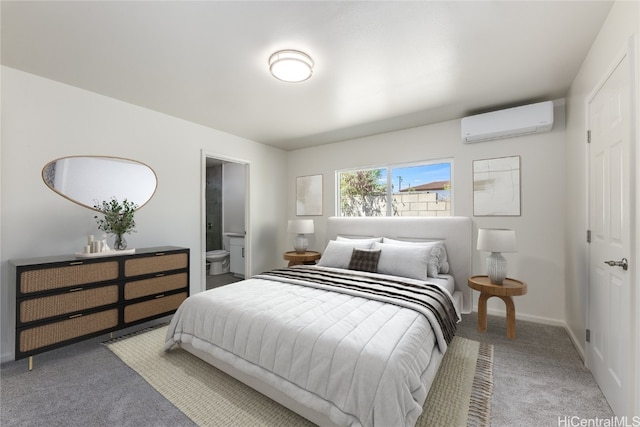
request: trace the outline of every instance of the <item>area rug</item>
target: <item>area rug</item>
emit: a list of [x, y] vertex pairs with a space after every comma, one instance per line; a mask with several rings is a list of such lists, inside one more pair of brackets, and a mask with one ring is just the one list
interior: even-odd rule
[[[126, 364], [139, 374], [155, 389], [199, 426], [313, 426], [310, 422], [189, 353], [177, 347], [166, 353], [162, 351], [167, 325], [115, 339], [104, 344]], [[424, 411], [416, 425], [420, 427], [445, 426], [481, 426], [490, 425], [492, 382], [493, 346], [459, 337], [455, 337], [446, 353], [424, 405]]]

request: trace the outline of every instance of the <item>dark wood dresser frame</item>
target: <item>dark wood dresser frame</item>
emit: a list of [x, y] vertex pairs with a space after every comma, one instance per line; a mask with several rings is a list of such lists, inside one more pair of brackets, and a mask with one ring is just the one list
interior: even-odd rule
[[167, 246], [151, 248], [137, 249], [135, 254], [93, 258], [79, 258], [72, 256], [65, 256], [12, 260], [11, 264], [15, 266], [16, 299], [16, 317], [15, 360], [29, 357], [29, 369], [32, 369], [33, 356], [56, 348], [172, 314], [189, 294], [189, 281], [190, 249]]

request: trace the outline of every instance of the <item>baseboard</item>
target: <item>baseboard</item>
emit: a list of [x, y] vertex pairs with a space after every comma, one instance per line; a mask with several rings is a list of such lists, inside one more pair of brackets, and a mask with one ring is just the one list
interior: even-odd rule
[[[530, 315], [522, 313], [516, 312], [516, 320], [530, 321], [536, 323], [544, 324], [554, 326], [562, 327], [566, 329], [567, 327], [566, 323], [562, 320], [543, 317]], [[495, 309], [487, 308], [487, 314], [502, 317], [506, 317], [506, 313], [504, 309]], [[477, 307], [474, 307], [474, 311], [477, 312]]]
[[[530, 321], [531, 322], [553, 326], [562, 327], [566, 332], [583, 363], [586, 364], [585, 351], [583, 344], [575, 335], [564, 321], [543, 317], [517, 313], [516, 316], [516, 320]], [[493, 309], [488, 308], [487, 314], [502, 317], [506, 317], [505, 310]], [[477, 313], [477, 307], [474, 307], [474, 313]]]
[[584, 345], [584, 341], [578, 339], [570, 328], [567, 326], [565, 329], [576, 350], [584, 365], [586, 366], [586, 358]]
[[13, 353], [2, 353], [0, 356], [0, 363], [3, 363], [10, 362], [14, 361], [14, 357]]

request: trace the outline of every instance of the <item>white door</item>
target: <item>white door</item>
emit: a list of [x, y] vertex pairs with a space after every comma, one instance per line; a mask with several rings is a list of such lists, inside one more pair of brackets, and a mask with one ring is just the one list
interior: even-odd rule
[[[621, 266], [623, 258], [631, 261], [630, 200], [630, 134], [630, 69], [628, 55], [625, 55], [591, 99], [588, 106], [591, 141], [589, 148], [589, 218], [591, 234], [588, 326], [590, 330], [590, 340], [587, 344], [587, 364], [617, 417], [632, 413], [630, 397], [632, 380], [630, 355], [631, 329], [631, 313], [630, 270]], [[606, 261], [615, 261], [619, 265], [608, 265]]]

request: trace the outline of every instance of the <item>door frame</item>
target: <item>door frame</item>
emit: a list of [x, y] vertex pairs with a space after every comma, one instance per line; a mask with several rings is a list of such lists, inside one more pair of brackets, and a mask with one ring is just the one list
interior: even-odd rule
[[[629, 348], [631, 352], [630, 363], [631, 375], [632, 380], [629, 389], [632, 414], [621, 415], [640, 415], [640, 337], [640, 287], [638, 283], [640, 259], [640, 174], [633, 168], [631, 163], [629, 172], [630, 200], [630, 226], [631, 230], [630, 253], [629, 257], [630, 261], [630, 343]], [[630, 92], [629, 133], [629, 142], [630, 158], [635, 159], [640, 165], [640, 148], [637, 143], [640, 139], [640, 121], [637, 116], [640, 112], [638, 86], [636, 44], [635, 35], [631, 35], [625, 44], [614, 57], [606, 71], [585, 99], [585, 136], [590, 126], [590, 104], [623, 59], [628, 58], [629, 87]], [[590, 156], [591, 148], [588, 144], [586, 152], [586, 199], [587, 225], [590, 230], [592, 219], [590, 213], [591, 194], [590, 177], [591, 171]], [[590, 249], [587, 247], [587, 267], [586, 276], [588, 280], [586, 292], [587, 298], [585, 310], [586, 316], [585, 322], [587, 329], [591, 328], [590, 322], [591, 318], [590, 306], [591, 298]], [[585, 366], [589, 369], [590, 356], [585, 342]]]
[[236, 158], [202, 149], [201, 152], [201, 176], [200, 180], [201, 186], [201, 191], [200, 195], [201, 203], [201, 212], [200, 253], [198, 258], [200, 262], [200, 285], [199, 292], [206, 291], [206, 260], [205, 256], [206, 248], [206, 166], [207, 158], [212, 158], [226, 162], [240, 164], [245, 166], [245, 210], [244, 214], [245, 234], [245, 269], [244, 273], [245, 277], [250, 277], [251, 265], [251, 239], [250, 206], [250, 174], [251, 162], [245, 159]]
[[[640, 172], [637, 167], [630, 170], [630, 187], [631, 198], [630, 203], [632, 212], [635, 208], [635, 215], [630, 216], [632, 237], [630, 258], [634, 264], [631, 268], [631, 276], [632, 284], [635, 284], [635, 289], [632, 288], [632, 298], [635, 291], [635, 306], [632, 312], [635, 316], [635, 329], [632, 324], [632, 335], [635, 340], [635, 352], [631, 355], [635, 363], [635, 380], [632, 386], [632, 399], [635, 403], [634, 414], [640, 417], [640, 297]], [[631, 91], [630, 113], [632, 130], [630, 138], [630, 156], [633, 160], [635, 152], [636, 166], [640, 164], [640, 78], [638, 74], [640, 70], [639, 58], [640, 50], [640, 42], [637, 34], [629, 37], [628, 45], [631, 73], [630, 81]], [[632, 350], [634, 344], [632, 340], [631, 345]]]

